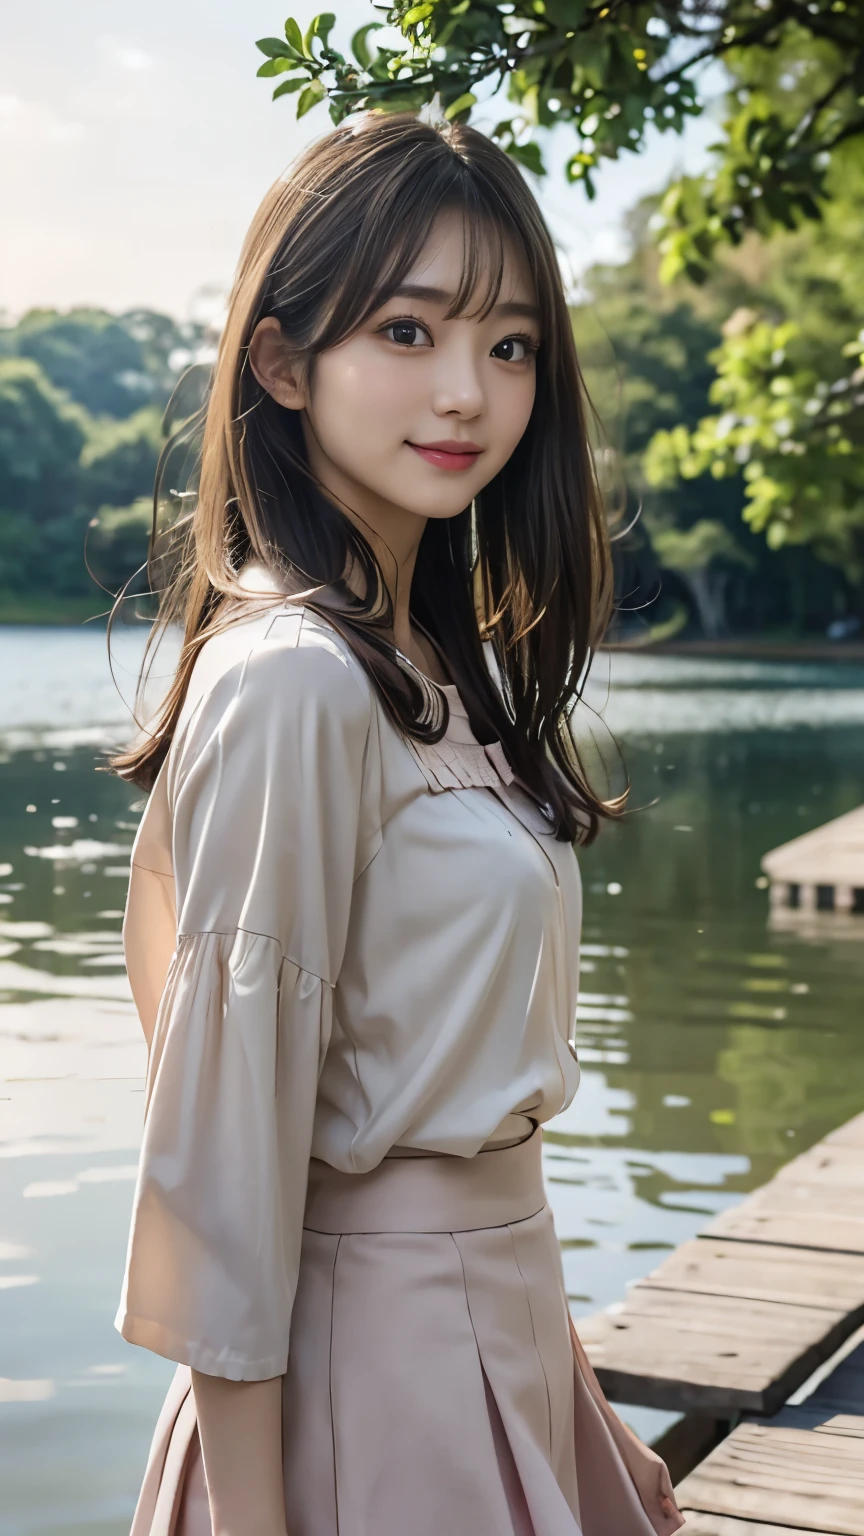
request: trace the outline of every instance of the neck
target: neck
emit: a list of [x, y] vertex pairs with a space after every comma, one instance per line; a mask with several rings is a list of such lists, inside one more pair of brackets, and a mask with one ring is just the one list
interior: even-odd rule
[[[393, 607], [393, 621], [390, 636], [397, 648], [417, 666], [435, 676], [441, 671], [438, 658], [428, 644], [412, 632], [410, 617], [411, 589], [419, 545], [425, 529], [427, 519], [377, 495], [342, 471], [323, 454], [308, 417], [304, 411], [303, 426], [309, 464], [320, 487], [364, 536], [376, 556]], [[345, 578], [348, 585], [360, 597], [365, 596], [362, 573], [350, 565]]]
[[[365, 523], [346, 508], [346, 514], [364, 536], [377, 558], [392, 605], [393, 613], [392, 637], [400, 650], [410, 657], [412, 648], [412, 635], [410, 619], [410, 603], [412, 583], [420, 540], [427, 521], [410, 514], [402, 514], [402, 520], [393, 528], [382, 530], [378, 518], [375, 526]], [[347, 573], [347, 584], [359, 596], [364, 596], [363, 579], [361, 572], [352, 566]]]

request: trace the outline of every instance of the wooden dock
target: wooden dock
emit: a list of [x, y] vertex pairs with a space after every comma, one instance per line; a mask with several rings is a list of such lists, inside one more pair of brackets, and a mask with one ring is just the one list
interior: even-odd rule
[[686, 1517], [685, 1536], [810, 1536], [816, 1532], [831, 1536], [864, 1536], [864, 1329], [854, 1336], [855, 1347], [800, 1406], [788, 1406], [770, 1420], [758, 1419], [741, 1423], [677, 1486], [676, 1497]]
[[770, 1183], [716, 1219], [651, 1274], [631, 1288], [624, 1303], [579, 1323], [579, 1334], [606, 1393], [616, 1401], [676, 1410], [685, 1415], [659, 1446], [669, 1462], [691, 1536], [864, 1536], [864, 1113], [783, 1168]]
[[798, 917], [806, 919], [818, 911], [864, 917], [864, 805], [776, 848], [762, 858], [762, 868], [770, 883], [770, 902], [775, 923], [787, 926]]

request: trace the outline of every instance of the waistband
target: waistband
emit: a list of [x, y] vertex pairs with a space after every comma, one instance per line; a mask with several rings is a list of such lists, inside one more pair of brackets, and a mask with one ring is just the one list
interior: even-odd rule
[[334, 1235], [387, 1232], [437, 1233], [467, 1231], [512, 1224], [537, 1214], [546, 1204], [541, 1167], [542, 1135], [539, 1129], [516, 1145], [484, 1151], [470, 1158], [443, 1156], [386, 1159], [369, 1173], [350, 1175], [316, 1159], [311, 1159], [304, 1225], [309, 1230]]

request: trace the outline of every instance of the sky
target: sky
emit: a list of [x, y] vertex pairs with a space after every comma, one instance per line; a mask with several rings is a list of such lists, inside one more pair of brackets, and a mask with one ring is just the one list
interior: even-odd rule
[[[210, 312], [229, 284], [245, 231], [260, 198], [304, 145], [331, 126], [323, 106], [296, 123], [292, 98], [271, 102], [272, 83], [257, 79], [256, 37], [281, 33], [289, 0], [156, 0], [137, 6], [110, 0], [29, 0], [29, 4], [4, 7], [0, 27], [0, 310], [8, 322], [30, 307], [93, 305], [116, 311], [145, 305], [183, 318]], [[558, 176], [549, 176], [539, 196], [567, 270], [577, 276], [595, 260], [619, 260], [627, 253], [621, 217], [640, 196], [663, 185], [678, 169], [699, 170], [716, 131], [710, 119], [693, 122], [684, 138], [654, 134], [643, 153], [603, 167], [599, 196], [593, 204]], [[368, 0], [340, 0], [336, 44], [376, 14]], [[311, 0], [299, 0], [293, 13], [303, 26], [319, 7]]]

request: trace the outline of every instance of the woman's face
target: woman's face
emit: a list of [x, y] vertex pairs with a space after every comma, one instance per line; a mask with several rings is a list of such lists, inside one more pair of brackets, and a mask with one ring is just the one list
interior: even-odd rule
[[[347, 340], [317, 357], [308, 386], [300, 387], [294, 400], [281, 395], [257, 365], [253, 342], [252, 362], [258, 377], [281, 403], [302, 409], [309, 465], [325, 489], [362, 517], [397, 509], [425, 518], [448, 518], [462, 511], [507, 462], [524, 433], [532, 411], [536, 384], [535, 354], [541, 338], [533, 289], [515, 256], [508, 254], [498, 302], [484, 319], [468, 314], [444, 318], [461, 279], [464, 255], [461, 217], [454, 213], [442, 217], [399, 291]], [[266, 347], [261, 347], [258, 362], [266, 361]]]

